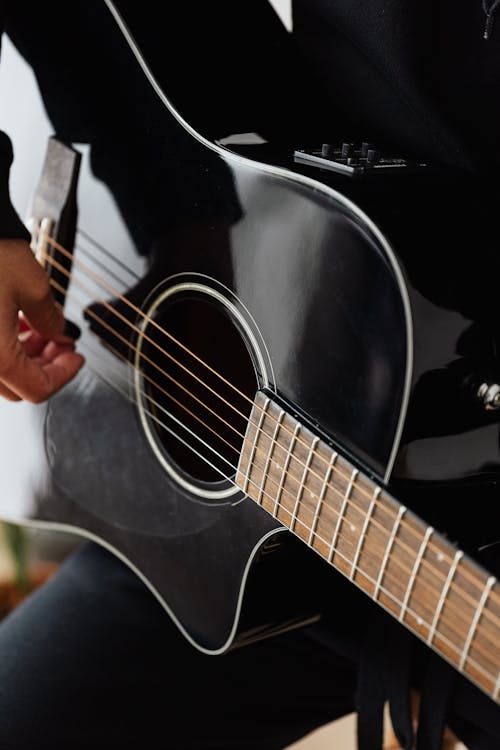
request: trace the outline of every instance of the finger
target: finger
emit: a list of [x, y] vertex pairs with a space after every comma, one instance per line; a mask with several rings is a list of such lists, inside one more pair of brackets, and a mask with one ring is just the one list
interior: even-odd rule
[[0, 382], [0, 397], [1, 397], [9, 401], [17, 402], [22, 399], [16, 394]]
[[41, 275], [37, 278], [36, 282], [32, 282], [21, 290], [18, 302], [30, 327], [49, 339], [64, 335], [64, 317], [62, 312], [55, 302], [51, 290], [49, 280], [44, 271], [40, 268]]
[[[19, 313], [19, 330], [18, 339], [22, 344], [28, 356], [34, 357], [39, 355], [47, 343], [47, 336], [38, 333], [23, 313]], [[64, 325], [63, 334], [59, 336], [54, 337], [54, 340], [63, 347], [68, 346], [73, 349], [74, 343], [81, 335], [81, 330], [77, 325], [65, 318]]]
[[18, 339], [27, 355], [32, 358], [40, 355], [47, 344], [47, 338], [33, 329], [28, 329], [19, 333]]
[[39, 403], [47, 399], [59, 390], [77, 374], [84, 362], [84, 358], [78, 353], [71, 351], [66, 351], [57, 355], [53, 360], [45, 364], [36, 361], [28, 357], [21, 344], [18, 343], [8, 365], [4, 369], [2, 376], [3, 385], [25, 400], [34, 403]]
[[57, 355], [66, 351], [75, 351], [75, 343], [73, 339], [62, 338], [62, 341], [47, 341], [47, 338], [35, 331], [30, 331], [27, 339], [23, 333], [18, 338], [27, 356], [33, 359], [43, 359], [44, 362], [48, 362], [54, 359]]
[[34, 361], [41, 366], [48, 364], [53, 361], [59, 356], [67, 352], [75, 351], [75, 345], [74, 343], [62, 345], [53, 341], [46, 342], [42, 349], [38, 352], [37, 356], [33, 357]]

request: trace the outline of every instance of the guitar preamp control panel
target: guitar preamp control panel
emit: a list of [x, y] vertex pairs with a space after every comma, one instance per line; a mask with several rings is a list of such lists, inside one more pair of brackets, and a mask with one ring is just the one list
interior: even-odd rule
[[427, 163], [412, 161], [402, 157], [384, 153], [374, 144], [370, 142], [363, 142], [358, 145], [352, 142], [344, 142], [340, 144], [323, 143], [320, 148], [306, 149], [298, 149], [294, 151], [294, 161], [325, 169], [333, 170], [348, 176], [357, 176], [378, 175], [382, 173], [398, 173], [419, 172], [428, 168]]

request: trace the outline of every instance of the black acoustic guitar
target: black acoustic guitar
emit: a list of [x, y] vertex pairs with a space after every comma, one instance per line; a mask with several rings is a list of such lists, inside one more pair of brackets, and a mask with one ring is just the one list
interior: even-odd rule
[[[32, 72], [8, 44], [2, 52], [2, 126], [15, 141], [14, 199], [20, 210], [27, 206], [34, 248], [49, 273], [55, 297], [83, 330], [80, 347], [88, 362], [77, 378], [46, 404], [1, 404], [0, 513], [3, 518], [81, 534], [110, 548], [143, 579], [188, 640], [203, 652], [217, 654], [239, 644], [317, 619], [328, 596], [325, 572], [339, 571], [494, 700], [500, 702], [500, 589], [489, 563], [480, 560], [479, 548], [491, 548], [499, 539], [498, 492], [499, 474], [498, 253], [494, 215], [480, 182], [369, 143], [297, 144], [295, 148], [205, 140], [171, 105], [158, 50], [150, 51], [125, 10], [109, 1], [99, 33], [107, 33], [112, 53], [99, 81], [74, 81], [82, 89], [77, 132], [65, 131], [50, 105], [44, 111]], [[123, 71], [122, 83], [107, 86], [112, 67]], [[84, 92], [105, 90], [97, 95], [98, 119]]]

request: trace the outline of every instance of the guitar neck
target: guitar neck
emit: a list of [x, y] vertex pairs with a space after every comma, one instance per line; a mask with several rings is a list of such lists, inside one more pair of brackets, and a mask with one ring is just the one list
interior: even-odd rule
[[500, 704], [500, 651], [498, 641], [498, 625], [500, 621], [500, 587], [495, 578], [399, 502], [263, 393], [259, 391], [255, 399], [239, 460], [236, 483], [248, 495], [321, 556], [494, 700]]

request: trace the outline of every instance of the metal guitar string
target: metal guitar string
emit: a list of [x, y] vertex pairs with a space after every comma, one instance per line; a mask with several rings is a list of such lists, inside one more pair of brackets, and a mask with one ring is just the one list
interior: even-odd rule
[[[115, 335], [119, 336], [129, 348], [132, 348], [128, 340], [127, 340], [122, 337], [109, 326], [105, 326]], [[471, 601], [471, 598], [468, 593], [463, 591], [460, 589], [458, 589], [458, 593], [465, 599]], [[377, 522], [376, 523], [374, 519], [372, 519], [372, 523], [377, 526], [383, 530], [384, 534], [387, 534], [387, 530]], [[363, 511], [353, 504], [351, 504], [353, 508], [354, 508], [363, 515], [364, 515], [364, 511]], [[338, 511], [334, 508], [326, 503], [325, 505], [326, 505], [337, 515], [338, 515]], [[399, 540], [395, 541], [401, 545], [404, 549], [408, 550], [407, 546]], [[332, 484], [331, 487], [335, 492], [341, 496], [342, 495]], [[427, 565], [427, 567], [432, 567], [428, 561], [424, 560], [423, 559], [422, 563]], [[193, 395], [182, 386], [181, 386], [188, 394], [195, 398]], [[446, 577], [441, 575], [438, 570], [438, 576], [445, 580]], [[492, 617], [488, 611], [486, 611], [486, 614], [490, 620]], [[160, 369], [161, 372], [164, 372], [156, 365], [157, 364], [152, 362], [156, 368], [156, 369]], [[80, 282], [80, 286], [81, 286], [85, 289], [86, 287], [82, 284]], [[456, 592], [457, 591], [456, 586], [456, 584], [453, 588]], [[476, 602], [472, 601], [473, 606], [475, 606]], [[111, 308], [110, 308], [113, 313], [115, 309]], [[130, 322], [125, 320], [129, 325], [131, 325]], [[411, 553], [414, 553], [414, 550], [410, 550]], [[67, 275], [68, 275], [68, 272], [67, 272], [63, 269]], [[205, 406], [201, 401], [202, 406]], [[298, 481], [294, 476], [295, 481]], [[62, 266], [59, 267], [62, 269]], [[53, 262], [56, 263], [57, 265], [57, 262]], [[165, 374], [166, 376], [166, 373], [162, 373]], [[196, 400], [200, 401], [199, 399]], [[78, 280], [77, 283], [79, 283]], [[88, 288], [87, 291], [89, 291]], [[475, 580], [474, 583], [476, 583]]]
[[[171, 340], [230, 387], [244, 399], [257, 409], [261, 410], [251, 399], [162, 327], [158, 323], [116, 290], [84, 263], [77, 258], [49, 235], [44, 235], [47, 242], [64, 255], [75, 262], [87, 275], [96, 280], [96, 282], [116, 296], [135, 312], [160, 331], [163, 335]], [[211, 388], [187, 368], [182, 365], [170, 354], [164, 350], [149, 337], [139, 330], [124, 316], [101, 298], [100, 302], [115, 315], [121, 319], [131, 328], [137, 332], [154, 345], [160, 352], [178, 365], [233, 410], [247, 422], [247, 417], [232, 404]], [[371, 500], [371, 496], [358, 482], [353, 482], [353, 487], [357, 489], [362, 495]], [[478, 582], [470, 575], [469, 571], [462, 569], [461, 573], [474, 585], [479, 586]], [[413, 528], [402, 520], [401, 524], [402, 528], [406, 528], [413, 536], [417, 536]], [[339, 470], [335, 468], [335, 474], [349, 482], [349, 477]], [[390, 515], [390, 510], [376, 501], [374, 505]], [[326, 465], [326, 459], [315, 451], [311, 452]], [[296, 441], [308, 449], [310, 448], [298, 437]], [[59, 269], [71, 278], [70, 274], [59, 264]], [[171, 377], [155, 364], [153, 363], [155, 367], [167, 377]], [[491, 597], [500, 602], [500, 597], [493, 592]], [[430, 541], [428, 547], [436, 551], [436, 546]], [[282, 429], [292, 435], [292, 431], [284, 425]], [[311, 475], [321, 480], [317, 473], [311, 470]], [[452, 564], [453, 560], [445, 555], [446, 561]], [[269, 414], [269, 418], [276, 422], [276, 418]], [[267, 437], [271, 437], [267, 432], [261, 430]], [[233, 431], [237, 432], [232, 426], [226, 423]], [[438, 570], [437, 575], [445, 579]], [[295, 459], [300, 465], [305, 466], [299, 460]], [[51, 259], [53, 265], [58, 262]], [[442, 554], [440, 549], [437, 554]], [[363, 514], [365, 512], [357, 508]]]
[[[235, 386], [162, 327], [152, 318], [144, 313], [141, 309], [129, 301], [125, 296], [120, 294], [87, 266], [48, 235], [44, 235], [47, 242], [77, 264], [86, 273], [100, 285], [116, 296], [130, 308], [191, 356], [215, 375], [255, 408], [260, 409], [253, 401]], [[135, 326], [124, 316], [103, 300], [99, 299], [101, 303], [115, 315], [125, 322], [128, 326], [152, 344], [163, 354], [183, 369], [192, 377], [219, 399], [228, 406], [247, 422], [247, 417], [232, 404], [211, 388], [201, 379], [180, 363], [170, 354], [164, 350], [154, 341]], [[357, 488], [360, 493], [371, 500], [371, 495], [365, 491], [363, 487], [356, 482], [352, 485]], [[66, 269], [51, 258], [52, 263], [70, 278]], [[349, 482], [349, 477], [337, 469], [336, 474]], [[324, 464], [328, 463], [319, 453], [312, 451]], [[376, 502], [376, 506], [389, 513], [388, 508]], [[415, 535], [413, 529], [403, 522], [403, 526], [409, 529], [411, 533]], [[299, 437], [297, 441], [305, 447], [310, 449]], [[283, 429], [292, 435], [292, 431], [284, 425]], [[311, 471], [312, 476], [322, 479], [315, 472]], [[269, 414], [269, 418], [276, 422], [273, 416]], [[434, 546], [431, 542], [430, 549]], [[159, 370], [165, 375], [165, 371]], [[270, 437], [267, 433], [263, 433]]]
[[98, 250], [104, 254], [107, 258], [120, 267], [137, 281], [140, 281], [140, 276], [131, 269], [119, 258], [114, 255], [103, 245], [96, 240], [87, 232], [81, 227], [77, 227], [77, 234], [79, 234], [83, 237]]
[[[197, 415], [168, 392], [148, 375], [144, 372], [140, 370], [142, 377], [163, 393], [181, 408], [200, 423], [228, 446], [232, 450], [239, 455], [239, 450]], [[135, 365], [128, 361], [117, 349], [107, 342], [102, 339], [99, 340], [115, 354], [121, 358], [127, 366], [133, 366], [134, 369], [138, 369]], [[115, 335], [120, 336], [108, 324], [91, 310], [86, 311], [96, 321], [108, 329]], [[69, 297], [68, 293], [54, 280], [50, 280], [51, 285], [71, 299], [76, 302], [75, 297]], [[162, 407], [141, 389], [141, 393], [151, 402], [160, 408]], [[195, 398], [192, 394], [175, 381], [173, 382], [185, 390], [191, 397]], [[197, 399], [206, 409], [210, 408]], [[132, 351], [136, 351], [135, 347], [131, 347]], [[207, 445], [212, 451], [211, 446]]]
[[[164, 407], [152, 398], [144, 391], [140, 389], [141, 394], [145, 397], [147, 401], [151, 403], [165, 413], [167, 417], [173, 419], [181, 428], [185, 429], [218, 457], [223, 459], [235, 472], [238, 468], [233, 465], [226, 459], [221, 456], [208, 444], [173, 415]], [[103, 344], [114, 353], [129, 367], [131, 363], [120, 352], [106, 342]], [[148, 410], [146, 410], [151, 419], [164, 429], [168, 430], [169, 428], [162, 421], [157, 418]], [[354, 549], [355, 545], [348, 538], [341, 534], [339, 534], [338, 539], [344, 542]], [[440, 638], [441, 634], [436, 628], [439, 618], [435, 617], [432, 628], [429, 632], [436, 632]], [[182, 408], [191, 413], [187, 408], [173, 397], [168, 392], [164, 391], [165, 395], [174, 400]], [[399, 580], [387, 569], [384, 577], [389, 578], [397, 582]], [[267, 493], [252, 480], [248, 479], [251, 483], [265, 494], [272, 500], [271, 496]], [[204, 457], [197, 451], [183, 441], [185, 445], [195, 452], [198, 457], [204, 459]], [[476, 644], [476, 648], [485, 655], [488, 656], [481, 644]], [[449, 602], [449, 606], [460, 615], [461, 611], [451, 602]], [[277, 505], [288, 513], [290, 514], [290, 511], [285, 506], [278, 502]], [[461, 637], [461, 633], [451, 626], [450, 629], [456, 634]], [[363, 575], [365, 575], [358, 565], [354, 564], [354, 568], [358, 570]], [[218, 472], [227, 479], [228, 479], [219, 468]], [[303, 524], [307, 530], [311, 530], [305, 522]], [[427, 583], [423, 581], [424, 588], [428, 588]], [[211, 467], [215, 468], [212, 463], [208, 462]], [[103, 341], [95, 334], [94, 334], [98, 340]], [[75, 297], [71, 297], [72, 301], [76, 301]], [[134, 363], [133, 365], [134, 369], [138, 369]], [[410, 570], [402, 566], [406, 571]], [[467, 623], [469, 621], [465, 620], [463, 621]], [[486, 640], [492, 640], [487, 637]], [[117, 389], [122, 393], [121, 389]], [[234, 451], [238, 451], [235, 447]], [[233, 480], [229, 479], [233, 484]], [[125, 380], [125, 385], [127, 384]], [[175, 434], [171, 431], [172, 434]]]
[[[174, 357], [163, 350], [153, 340], [146, 336], [126, 318], [117, 311], [110, 305], [100, 298], [99, 301], [115, 315], [121, 319], [133, 330], [137, 332], [152, 343], [159, 349], [161, 353], [173, 360], [177, 364], [182, 367], [185, 371], [213, 393], [221, 400], [228, 405], [242, 417], [247, 422], [248, 418], [205, 384], [201, 379], [196, 376], [187, 368], [181, 365]], [[164, 331], [158, 324], [147, 316], [138, 308], [127, 300], [115, 290], [110, 287], [107, 283], [85, 265], [75, 259], [75, 262], [79, 265], [101, 285], [111, 290], [116, 295], [125, 302], [133, 309], [139, 311], [145, 318], [154, 322], [157, 328]], [[196, 397], [175, 381], [174, 382], [180, 387], [213, 413], [241, 437], [244, 437], [237, 430], [207, 407]], [[169, 375], [145, 355], [140, 351], [140, 355], [149, 362], [166, 377], [173, 381], [173, 378]], [[69, 278], [72, 278], [72, 274], [51, 258], [48, 258], [52, 264]], [[469, 572], [463, 569], [461, 572], [464, 576], [481, 590], [482, 586], [476, 579], [472, 578]], [[166, 332], [165, 333], [196, 359], [204, 364], [200, 358]], [[429, 562], [424, 559], [422, 563], [428, 566], [444, 581], [446, 578], [438, 569], [434, 568]], [[371, 497], [358, 483], [353, 482], [353, 487], [356, 487], [365, 497]], [[52, 244], [70, 257], [74, 257], [71, 254], [54, 241], [51, 241]], [[412, 527], [402, 522], [402, 527], [408, 529], [416, 537], [416, 533]], [[385, 506], [375, 503], [375, 506], [379, 507], [389, 514], [391, 513]], [[79, 281], [75, 279], [80, 286], [89, 293], [93, 293]], [[372, 523], [382, 529], [385, 533], [387, 530], [373, 519]], [[356, 505], [352, 504], [350, 505], [364, 515], [365, 512]], [[336, 470], [336, 474], [348, 480], [348, 477], [341, 472]], [[316, 455], [326, 464], [326, 460], [320, 454], [313, 452]], [[322, 479], [315, 472], [311, 470], [311, 475], [315, 476], [319, 479]], [[331, 489], [340, 494], [338, 490], [332, 485], [328, 485]], [[119, 335], [114, 329], [110, 328], [111, 332], [118, 337]], [[129, 342], [121, 336], [120, 338], [129, 346]], [[305, 466], [300, 460], [295, 459], [299, 465]], [[268, 437], [272, 437], [263, 430], [259, 430]], [[405, 548], [405, 545], [399, 540], [395, 541]], [[469, 598], [465, 591], [463, 593], [464, 598]], [[431, 543], [429, 543], [429, 548], [436, 547]], [[446, 554], [445, 558], [449, 563], [450, 561]], [[253, 402], [245, 396], [245, 398], [253, 404]], [[331, 506], [329, 506], [335, 513], [335, 509]], [[227, 383], [222, 376], [218, 376]], [[303, 441], [302, 444], [309, 448]], [[213, 370], [207, 364], [208, 369]], [[276, 423], [276, 419], [269, 415], [273, 419]], [[290, 430], [286, 429], [290, 434], [292, 434]], [[492, 592], [492, 598], [494, 593], [496, 592]]]
[[[219, 454], [201, 438], [193, 432], [188, 428], [181, 422], [155, 401], [148, 396], [144, 391], [140, 391], [150, 402], [155, 404], [159, 408], [166, 414], [180, 425], [212, 451], [216, 455], [224, 460], [232, 469], [236, 471], [237, 467], [233, 466], [229, 461]], [[125, 339], [112, 328], [106, 322], [101, 319], [92, 311], [88, 310], [89, 313], [99, 322], [111, 331], [115, 335], [119, 336], [127, 345], [130, 348], [135, 351], [135, 349], [130, 342]], [[110, 349], [115, 352], [118, 357], [124, 361], [126, 365], [130, 366], [131, 364], [126, 358], [126, 357], [119, 352], [111, 345], [104, 341], [104, 344]], [[166, 391], [159, 386], [157, 386], [170, 398], [176, 402], [182, 408], [190, 413], [192, 413], [184, 405], [179, 402]], [[51, 279], [51, 284], [57, 288], [64, 294], [68, 297], [70, 296], [58, 283]], [[340, 536], [338, 537], [344, 541], [352, 547], [354, 547], [353, 543], [344, 536]], [[456, 606], [451, 602], [449, 602], [450, 608], [455, 610], [459, 616], [461, 614], [461, 610], [458, 610]], [[287, 512], [290, 516], [295, 515], [289, 511], [284, 505], [277, 503], [277, 505]], [[391, 578], [399, 583], [399, 580], [388, 571], [386, 571], [386, 576]], [[332, 506], [328, 506], [335, 514], [335, 515], [339, 516], [339, 512]], [[259, 489], [263, 491], [263, 488], [259, 486], [251, 479], [251, 483]], [[476, 648], [480, 651], [484, 651], [480, 644], [476, 644]], [[311, 532], [311, 529], [305, 523], [301, 521], [302, 525]], [[455, 632], [457, 635], [461, 636], [462, 635], [451, 626], [451, 630]], [[424, 588], [430, 588], [425, 581], [422, 581]], [[284, 491], [292, 497], [294, 496], [284, 487]], [[322, 540], [318, 533], [314, 534], [326, 544], [328, 544], [326, 541]], [[363, 571], [357, 565], [353, 567], [355, 567], [364, 575]], [[263, 493], [265, 494], [274, 502], [272, 497], [267, 493]], [[409, 573], [409, 569], [404, 566], [401, 567]], [[195, 451], [200, 458], [204, 459], [202, 455]], [[213, 464], [207, 460], [206, 462], [214, 468]], [[147, 379], [155, 385], [158, 385], [149, 378]], [[234, 450], [239, 453], [239, 452], [234, 446], [230, 446]], [[464, 618], [463, 622], [467, 623], [469, 621]], [[486, 640], [491, 640], [487, 635], [486, 636]], [[135, 368], [133, 369], [138, 369], [135, 365], [131, 365]], [[442, 634], [437, 631], [440, 638]], [[82, 304], [78, 301], [79, 308]], [[333, 488], [342, 495], [334, 486]], [[341, 555], [341, 553], [336, 550], [336, 553]], [[385, 527], [382, 527], [385, 533], [386, 531]], [[163, 423], [159, 422], [167, 429]], [[218, 472], [224, 474], [219, 469]], [[202, 420], [198, 420], [204, 424]], [[185, 441], [181, 441], [186, 445]], [[216, 435], [220, 438], [222, 436]], [[149, 416], [150, 414], [149, 410], [148, 412]], [[160, 420], [154, 420], [158, 422]], [[73, 301], [77, 302], [76, 299]], [[147, 377], [144, 373], [142, 374]], [[310, 510], [307, 508], [308, 512]], [[411, 550], [412, 553], [414, 550]], [[350, 561], [351, 563], [354, 561]], [[368, 578], [368, 576], [364, 576]], [[178, 439], [182, 440], [181, 438]]]
[[[196, 380], [209, 391], [231, 409], [247, 423], [247, 416], [208, 385], [199, 377], [165, 350], [149, 336], [141, 330], [107, 302], [101, 298], [96, 298], [96, 300], [143, 338], [155, 347], [162, 354], [170, 359], [179, 367]], [[45, 254], [45, 258], [51, 262], [52, 266], [72, 279], [72, 274], [59, 263]], [[122, 301], [126, 298], [124, 297], [111, 288], [103, 279], [101, 283], [95, 273], [89, 272], [88, 274], [97, 279], [97, 282], [106, 287]], [[136, 306], [128, 302], [129, 306], [136, 312]], [[141, 313], [148, 322], [154, 320]], [[252, 400], [245, 396], [245, 398], [250, 404], [254, 404]], [[81, 287], [90, 293], [81, 283], [77, 281]], [[196, 356], [191, 352], [182, 345], [192, 356]], [[156, 324], [156, 328], [162, 329]], [[204, 363], [196, 357], [203, 365]], [[167, 374], [163, 370], [162, 374]]]
[[127, 284], [124, 280], [119, 277], [117, 273], [106, 266], [104, 262], [100, 260], [87, 248], [80, 242], [75, 246], [78, 252], [84, 255], [93, 263], [104, 271], [116, 281], [120, 284], [122, 284], [125, 289], [127, 288]]
[[[194, 137], [201, 143], [214, 149], [218, 154], [222, 150], [204, 138], [191, 127], [172, 106], [162, 90], [150, 69], [135, 40], [122, 17], [110, 0], [105, 0], [108, 7], [136, 58], [139, 65], [155, 92], [169, 111], [180, 124]], [[401, 291], [405, 291], [404, 281], [400, 275], [400, 270], [389, 248], [386, 244], [389, 262], [392, 262], [393, 268], [399, 279], [402, 286]], [[379, 230], [366, 216], [365, 220], [377, 236]], [[495, 691], [495, 697], [497, 697], [500, 689], [500, 675], [497, 681]], [[398, 425], [399, 436], [400, 438], [403, 425], [402, 421]], [[407, 296], [403, 294], [404, 299], [407, 305], [410, 305]], [[314, 186], [314, 180], [304, 180]], [[251, 161], [242, 158], [243, 163], [248, 163]], [[498, 5], [498, 0], [495, 0], [495, 6]], [[287, 174], [284, 169], [282, 174]], [[410, 312], [407, 308], [406, 313]], [[355, 211], [357, 207], [353, 207]]]
[[[220, 474], [223, 478], [230, 482], [234, 481], [219, 468], [215, 466], [203, 455], [197, 451], [194, 447], [161, 421], [151, 412], [147, 410], [148, 416], [162, 428], [182, 443], [191, 451]], [[91, 368], [95, 374], [128, 401], [135, 405], [134, 399], [124, 390], [111, 381], [99, 371]], [[147, 399], [153, 403], [175, 421], [211, 450], [216, 453], [213, 449], [167, 410], [144, 393]], [[356, 564], [352, 565], [354, 561], [339, 551], [335, 551], [339, 556], [373, 584], [377, 583]], [[473, 657], [467, 656], [466, 662], [472, 665], [489, 680], [495, 681], [494, 676], [477, 663]], [[460, 656], [463, 652], [457, 645], [438, 630], [435, 631], [438, 637]], [[405, 612], [413, 616], [418, 623], [425, 626], [430, 632], [432, 626], [423, 618], [415, 613], [410, 607], [406, 607]], [[382, 585], [378, 588], [400, 607], [403, 603]], [[117, 355], [128, 365], [130, 364], [122, 354], [105, 342], [105, 346], [114, 350]], [[313, 530], [313, 535], [320, 541], [327, 545], [330, 544], [317, 532]], [[297, 522], [309, 531], [311, 530], [304, 521], [297, 517]], [[279, 507], [291, 516], [293, 514], [286, 507], [278, 503]], [[78, 304], [77, 300], [66, 292], [66, 297], [71, 299]], [[237, 467], [231, 465], [229, 461], [223, 459], [234, 471]], [[250, 478], [251, 483], [259, 489], [262, 489]], [[62, 289], [57, 283], [51, 280], [51, 284]], [[273, 503], [273, 498], [264, 491], [263, 491]], [[91, 351], [87, 341], [84, 346]], [[381, 606], [389, 611], [387, 607], [378, 601]], [[437, 650], [433, 644], [429, 644], [432, 649]], [[96, 335], [97, 340], [102, 340]], [[388, 577], [392, 577], [387, 571]], [[354, 579], [355, 585], [359, 586]]]
[[[172, 413], [143, 390], [139, 388], [141, 395], [144, 396], [148, 403], [153, 405], [190, 434], [201, 443], [217, 457], [225, 462], [231, 469], [235, 470], [235, 466], [221, 454], [180, 420]], [[206, 461], [209, 465], [226, 479], [231, 480], [218, 468], [170, 429], [153, 413], [146, 409], [148, 416], [163, 429], [167, 430], [200, 458]], [[113, 351], [113, 353], [120, 357], [128, 364], [124, 357], [115, 349], [105, 342], [105, 346]], [[133, 398], [129, 396], [126, 392], [117, 387], [116, 389], [120, 394], [125, 396], [130, 402], [134, 403]], [[109, 386], [114, 387], [111, 381], [103, 376]], [[94, 374], [101, 375], [96, 369], [91, 367]], [[174, 398], [173, 400], [183, 408], [186, 408]], [[90, 349], [87, 342], [85, 346]], [[128, 382], [124, 379], [126, 386]]]
[[[173, 416], [170, 412], [152, 398], [144, 391], [140, 389], [141, 394], [150, 402], [179, 424], [184, 429], [185, 429], [214, 453], [219, 457], [221, 457], [214, 449], [188, 428], [179, 420]], [[131, 363], [120, 352], [106, 342], [103, 344], [117, 355], [128, 367]], [[439, 617], [435, 615], [431, 629], [430, 627], [428, 632], [434, 636], [436, 634], [441, 637], [441, 633], [436, 626], [439, 621]], [[352, 548], [357, 547], [346, 536], [339, 534], [337, 539], [344, 542]], [[483, 656], [488, 657], [488, 653], [480, 643], [476, 643], [475, 647]], [[164, 423], [153, 416], [149, 410], [146, 410], [149, 416], [159, 425], [165, 429], [168, 430]], [[395, 575], [388, 570], [385, 570], [384, 577], [399, 582]], [[460, 616], [462, 613], [453, 602], [448, 602], [448, 606]], [[251, 479], [248, 479], [251, 483], [270, 498], [274, 502], [273, 498]], [[365, 576], [365, 574], [355, 560], [349, 562], [353, 563], [353, 568]], [[281, 503], [278, 502], [274, 505], [284, 510], [290, 515], [294, 515]], [[462, 637], [462, 633], [455, 628], [450, 623], [450, 630], [460, 637]], [[168, 393], [164, 391], [167, 396], [171, 398], [183, 408], [190, 413], [188, 409], [174, 398]], [[235, 471], [238, 469], [225, 458], [223, 460]], [[190, 446], [187, 446], [195, 452], [198, 457], [205, 459], [202, 455]], [[300, 522], [307, 530], [312, 531], [312, 528], [308, 526], [305, 522]], [[496, 643], [486, 634], [486, 641], [492, 642], [492, 645], [496, 645]], [[312, 532], [322, 541], [324, 541], [316, 531]], [[422, 581], [423, 587], [428, 589], [429, 587], [425, 581]], [[403, 570], [409, 573], [409, 569], [402, 565]], [[344, 557], [336, 548], [335, 553]], [[405, 602], [404, 604], [404, 612], [408, 610]], [[217, 470], [227, 479], [221, 470]], [[468, 620], [463, 620], [464, 623], [468, 624]], [[208, 462], [211, 467], [214, 468], [212, 463]], [[98, 334], [93, 334], [99, 339]], [[138, 369], [134, 363], [134, 369]], [[423, 618], [420, 622], [424, 623]], [[234, 482], [231, 478], [229, 481]], [[289, 494], [288, 492], [285, 487], [285, 491]], [[183, 441], [186, 446], [188, 444]], [[238, 449], [234, 448], [235, 452]], [[173, 435], [174, 433], [170, 430]]]

